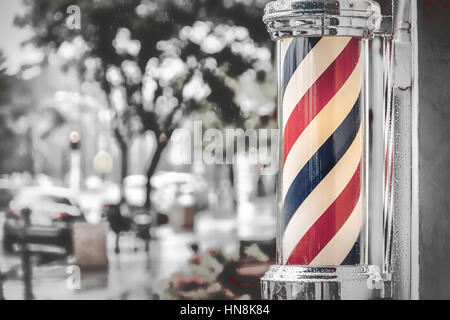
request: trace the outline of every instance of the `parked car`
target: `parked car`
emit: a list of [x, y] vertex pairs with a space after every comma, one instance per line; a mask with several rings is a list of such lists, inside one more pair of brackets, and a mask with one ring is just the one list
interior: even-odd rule
[[177, 200], [180, 195], [192, 195], [195, 200], [196, 207], [201, 211], [207, 204], [208, 186], [206, 182], [203, 178], [190, 173], [180, 172], [160, 171], [153, 176], [151, 182], [153, 189], [151, 196], [152, 203], [159, 212], [169, 214], [177, 203]]
[[5, 252], [10, 252], [14, 250], [14, 245], [21, 242], [21, 237], [25, 223], [23, 214], [25, 209], [30, 209], [30, 224], [27, 231], [27, 239], [28, 243], [62, 247], [68, 254], [72, 252], [72, 232], [73, 222], [86, 220], [79, 206], [76, 195], [69, 189], [54, 187], [26, 187], [19, 190], [11, 202], [5, 217], [3, 239], [3, 244]]
[[[124, 192], [124, 196], [127, 204], [133, 207], [141, 208], [145, 205], [146, 195], [146, 184], [147, 178], [143, 175], [131, 175], [124, 178], [123, 182]], [[101, 197], [102, 202], [108, 204], [118, 204], [121, 200], [121, 188], [120, 184], [116, 183], [109, 183], [104, 186]]]
[[142, 207], [145, 205], [146, 195], [146, 187], [147, 179], [145, 175], [131, 175], [124, 178], [125, 196], [128, 204], [134, 207]]

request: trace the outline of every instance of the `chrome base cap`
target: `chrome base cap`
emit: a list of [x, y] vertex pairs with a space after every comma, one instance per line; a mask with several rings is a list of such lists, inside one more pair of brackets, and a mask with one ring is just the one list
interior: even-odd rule
[[262, 299], [273, 300], [359, 300], [382, 299], [388, 298], [390, 292], [389, 288], [390, 282], [384, 281], [381, 277], [378, 267], [374, 266], [304, 266], [282, 265], [272, 265], [266, 273], [261, 279]]

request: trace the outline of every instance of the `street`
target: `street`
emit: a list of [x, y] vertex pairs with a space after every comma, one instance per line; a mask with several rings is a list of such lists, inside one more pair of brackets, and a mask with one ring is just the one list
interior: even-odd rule
[[[104, 270], [78, 270], [74, 263], [73, 258], [68, 258], [58, 254], [38, 251], [33, 254], [33, 277], [32, 286], [34, 299], [152, 299], [157, 291], [159, 282], [180, 269], [191, 256], [192, 252], [187, 245], [193, 240], [193, 235], [189, 233], [174, 233], [168, 228], [163, 227], [156, 232], [159, 240], [151, 241], [149, 253], [145, 253], [143, 243], [138, 243], [138, 251], [134, 251], [135, 241], [134, 236], [126, 234], [121, 240], [121, 253], [117, 256], [113, 251], [115, 237], [113, 233], [108, 233], [108, 256], [109, 266]], [[3, 285], [4, 294], [6, 299], [23, 299], [24, 291], [24, 284], [22, 278], [20, 254], [9, 255], [0, 250], [0, 263], [1, 269], [6, 275], [6, 280]], [[0, 226], [3, 226], [4, 214], [0, 213]], [[0, 232], [0, 240], [3, 236]]]

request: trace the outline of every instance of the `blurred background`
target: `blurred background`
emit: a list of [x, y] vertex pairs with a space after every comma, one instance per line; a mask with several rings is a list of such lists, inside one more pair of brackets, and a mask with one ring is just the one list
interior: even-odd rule
[[[211, 128], [223, 133], [228, 129], [256, 130], [276, 128], [275, 109], [276, 81], [273, 68], [274, 50], [261, 18], [267, 0], [78, 0], [1, 1], [0, 11], [0, 299], [240, 299], [259, 298], [259, 278], [275, 259], [276, 206], [275, 195], [275, 175], [262, 175], [261, 170], [265, 164], [251, 161], [251, 148], [237, 149], [234, 141], [224, 141], [220, 148], [233, 154], [233, 161], [224, 165], [191, 160], [193, 148], [207, 148], [207, 142], [194, 140], [195, 123], [201, 123], [201, 134]], [[174, 137], [179, 129], [189, 133], [188, 140]]]

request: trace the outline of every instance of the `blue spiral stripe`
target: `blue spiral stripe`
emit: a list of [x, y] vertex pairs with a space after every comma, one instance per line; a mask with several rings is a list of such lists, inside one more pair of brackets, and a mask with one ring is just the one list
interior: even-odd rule
[[282, 93], [283, 97], [288, 84], [292, 76], [297, 69], [300, 64], [308, 54], [320, 40], [322, 38], [316, 37], [309, 38], [294, 38], [291, 43], [285, 56], [283, 66], [283, 74]]
[[345, 119], [334, 133], [327, 140], [311, 158], [300, 171], [290, 186], [286, 195], [283, 208], [284, 230], [298, 208], [309, 195], [339, 161], [346, 152], [356, 137], [361, 122], [359, 104], [359, 98]]

